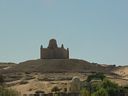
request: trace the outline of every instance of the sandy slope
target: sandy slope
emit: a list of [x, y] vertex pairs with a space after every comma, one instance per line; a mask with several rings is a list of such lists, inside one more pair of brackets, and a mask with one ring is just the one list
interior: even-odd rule
[[117, 74], [121, 76], [122, 76], [123, 79], [128, 79], [128, 66], [121, 66], [123, 67], [118, 67], [113, 70], [112, 71], [112, 72]]

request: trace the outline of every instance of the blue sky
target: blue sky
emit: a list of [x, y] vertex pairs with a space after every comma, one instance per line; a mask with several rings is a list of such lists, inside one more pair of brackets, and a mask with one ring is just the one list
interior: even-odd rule
[[40, 45], [43, 44], [44, 47], [47, 47], [49, 39], [56, 38], [58, 42], [58, 45], [64, 44], [65, 47], [70, 49], [70, 58], [76, 58], [83, 59], [88, 61], [93, 62], [104, 64], [128, 65], [128, 8], [127, 3], [128, 5], [128, 0], [0, 0], [0, 62], [21, 62], [27, 60], [34, 59], [38, 59], [40, 55], [39, 52]]

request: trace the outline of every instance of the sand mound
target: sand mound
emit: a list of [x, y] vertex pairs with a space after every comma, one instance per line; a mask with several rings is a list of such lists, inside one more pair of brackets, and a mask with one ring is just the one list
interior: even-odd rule
[[13, 67], [8, 70], [6, 70], [7, 74], [9, 72], [29, 72], [27, 73], [32, 72], [38, 72], [43, 73], [56, 72], [54, 73], [59, 72], [95, 72], [100, 71], [104, 72], [105, 71], [105, 67], [102, 66], [98, 64], [92, 63], [87, 62], [87, 61], [75, 59], [39, 59], [37, 60], [32, 60], [26, 61], [16, 65], [16, 66]]

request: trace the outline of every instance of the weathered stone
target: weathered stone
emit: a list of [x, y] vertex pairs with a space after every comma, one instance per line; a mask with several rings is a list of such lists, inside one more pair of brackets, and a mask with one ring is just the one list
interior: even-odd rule
[[55, 39], [51, 39], [49, 42], [49, 44], [47, 48], [43, 48], [42, 44], [40, 50], [40, 59], [69, 59], [69, 49], [67, 49], [69, 48], [65, 49], [63, 43], [61, 47], [59, 47], [58, 48], [57, 43]]
[[78, 93], [80, 91], [81, 83], [80, 79], [77, 77], [73, 77], [73, 78], [69, 85], [70, 85], [70, 92], [73, 92]]

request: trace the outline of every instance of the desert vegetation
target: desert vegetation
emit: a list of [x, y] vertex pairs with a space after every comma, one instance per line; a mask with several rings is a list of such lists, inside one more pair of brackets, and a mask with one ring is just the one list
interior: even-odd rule
[[85, 85], [81, 90], [81, 96], [126, 96], [123, 94], [128, 93], [128, 86], [123, 87], [118, 85], [118, 84], [115, 83], [107, 79], [104, 75], [105, 74], [99, 73], [98, 73], [88, 76], [87, 80], [85, 81]]

